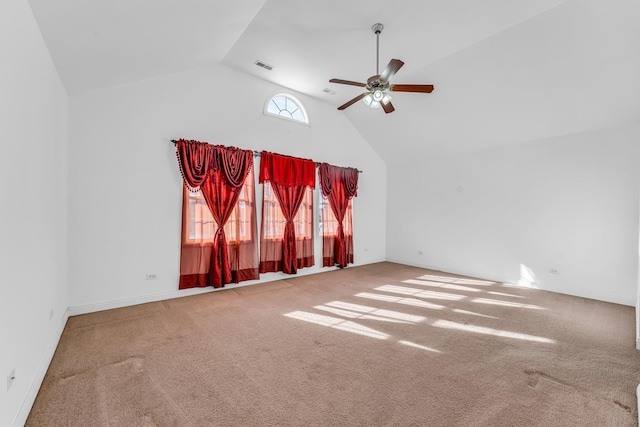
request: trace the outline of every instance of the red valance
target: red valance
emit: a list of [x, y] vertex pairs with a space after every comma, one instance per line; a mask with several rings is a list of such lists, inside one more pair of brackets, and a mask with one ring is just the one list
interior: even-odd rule
[[245, 150], [234, 147], [216, 146], [216, 159], [217, 167], [223, 172], [222, 175], [230, 187], [237, 188], [241, 187], [244, 183], [248, 173], [253, 165], [253, 152], [250, 150]]
[[307, 186], [311, 188], [315, 188], [315, 161], [298, 158], [263, 151], [261, 152], [259, 182], [269, 181], [284, 186]]
[[359, 171], [354, 168], [339, 167], [324, 163], [320, 163], [319, 170], [320, 183], [323, 195], [323, 196], [328, 197], [333, 193], [334, 188], [339, 187], [338, 190], [340, 193], [340, 198], [344, 197], [350, 199], [355, 196], [357, 196], [358, 178]]
[[178, 164], [185, 184], [190, 190], [194, 191], [199, 189], [201, 185], [214, 168], [213, 162], [215, 161], [215, 147], [207, 143], [191, 140], [185, 140], [181, 139], [176, 142], [176, 155], [178, 160]]
[[242, 186], [249, 170], [253, 164], [253, 154], [251, 150], [245, 150], [234, 147], [229, 147], [191, 140], [180, 139], [176, 143], [176, 154], [179, 166], [185, 185], [192, 191], [198, 191], [206, 178], [218, 171], [222, 171], [221, 175], [230, 187], [237, 188]]

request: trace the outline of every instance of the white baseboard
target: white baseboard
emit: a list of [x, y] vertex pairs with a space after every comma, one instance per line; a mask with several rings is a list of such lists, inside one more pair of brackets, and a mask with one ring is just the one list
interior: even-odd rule
[[69, 316], [73, 316], [124, 307], [141, 304], [160, 301], [175, 298], [183, 297], [211, 292], [223, 289], [228, 289], [228, 287], [222, 288], [216, 288], [208, 287], [206, 288], [199, 288], [183, 290], [178, 290], [126, 298], [95, 303], [71, 306], [68, 309]]
[[[551, 286], [537, 283], [530, 287], [536, 289], [585, 298], [606, 302], [635, 307], [636, 303], [635, 298], [627, 298], [617, 295], [586, 291], [585, 290], [569, 286]], [[517, 279], [494, 276], [480, 272], [440, 266], [432, 266], [432, 265], [408, 263], [401, 260], [388, 259], [388, 261], [417, 267], [430, 269], [447, 273], [473, 277], [503, 283], [517, 284]]]
[[640, 425], [640, 385], [638, 385], [637, 390], [637, 394], [638, 412], [638, 425]]
[[35, 376], [29, 388], [18, 413], [13, 423], [13, 427], [22, 427], [26, 422], [51, 362], [67, 322], [69, 315], [69, 310], [67, 309], [61, 318], [58, 327], [50, 341], [40, 363]]

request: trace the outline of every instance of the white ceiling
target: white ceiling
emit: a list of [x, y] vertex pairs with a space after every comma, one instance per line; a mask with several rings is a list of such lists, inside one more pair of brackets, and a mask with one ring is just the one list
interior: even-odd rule
[[[640, 119], [640, 1], [634, 0], [401, 0], [393, 2], [376, 0], [325, 0], [317, 3], [294, 0], [245, 0], [236, 2], [212, 0], [28, 0], [68, 93], [72, 94], [192, 68], [220, 63], [338, 106], [361, 93], [362, 88], [328, 83], [332, 77], [363, 82], [376, 72], [376, 38], [370, 27], [378, 21], [386, 25], [380, 37], [380, 70], [394, 57], [405, 61], [405, 65], [392, 79], [392, 83], [435, 84], [433, 94], [394, 93], [395, 112], [386, 115], [359, 102], [342, 112], [385, 159], [402, 161], [401, 146], [423, 155], [473, 150], [608, 127]], [[275, 67], [271, 72], [253, 65], [257, 59]], [[322, 92], [326, 87], [336, 93], [331, 95]]]

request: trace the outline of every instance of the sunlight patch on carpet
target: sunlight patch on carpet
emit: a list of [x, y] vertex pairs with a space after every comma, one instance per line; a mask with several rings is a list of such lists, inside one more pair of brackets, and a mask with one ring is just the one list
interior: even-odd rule
[[463, 285], [491, 286], [497, 283], [493, 281], [467, 278], [461, 278], [428, 274], [417, 277], [417, 279], [447, 283], [453, 283]]
[[520, 284], [507, 283], [503, 283], [499, 286], [507, 288], [526, 289], [531, 289], [534, 287], [530, 286], [524, 286]]
[[441, 328], [457, 330], [486, 335], [491, 335], [501, 337], [551, 344], [555, 344], [555, 340], [547, 338], [514, 332], [501, 330], [473, 325], [462, 324], [445, 320], [438, 320], [431, 325]]
[[403, 287], [394, 285], [384, 285], [374, 289], [380, 291], [400, 294], [413, 296], [422, 298], [454, 301], [458, 301], [467, 298], [466, 296], [462, 295], [441, 292], [420, 290], [419, 289]]
[[496, 284], [496, 282], [484, 280], [474, 279], [458, 279], [453, 282], [459, 284], [473, 285], [484, 286], [490, 286]]
[[371, 328], [366, 327], [357, 323], [334, 317], [301, 311], [295, 311], [283, 315], [287, 317], [312, 323], [319, 325], [336, 329], [361, 335], [382, 340], [389, 338], [389, 335]]
[[419, 276], [418, 279], [427, 280], [434, 280], [440, 282], [453, 282], [458, 279], [454, 277], [441, 276], [435, 275], [422, 275], [424, 276]]
[[488, 315], [470, 311], [458, 309], [453, 309], [452, 311], [456, 313], [462, 314], [466, 314], [481, 317], [495, 319], [500, 319], [497, 317]]
[[428, 286], [441, 288], [461, 291], [474, 292], [481, 292], [481, 290], [475, 288], [449, 283], [445, 283], [429, 281], [419, 280], [413, 279], [403, 280], [403, 283], [420, 285], [423, 286]]
[[418, 344], [409, 341], [403, 340], [399, 340], [398, 343], [411, 347], [424, 350], [427, 351], [437, 353], [442, 353], [442, 351], [438, 350]]
[[369, 314], [360, 313], [334, 307], [330, 307], [322, 305], [317, 306], [312, 307], [318, 310], [328, 312], [340, 316], [353, 319], [371, 320], [385, 322], [397, 323], [410, 324], [414, 324], [411, 322], [400, 320]]
[[354, 295], [357, 297], [365, 298], [375, 300], [389, 302], [413, 306], [438, 310], [441, 310], [445, 308], [444, 306], [428, 302], [414, 298], [398, 297], [394, 296], [371, 293], [366, 292], [362, 292]]
[[427, 319], [422, 316], [408, 314], [400, 312], [373, 307], [355, 304], [339, 301], [333, 301], [324, 305], [339, 308], [363, 313], [372, 314], [389, 318], [391, 319], [400, 320], [413, 323], [418, 323]]

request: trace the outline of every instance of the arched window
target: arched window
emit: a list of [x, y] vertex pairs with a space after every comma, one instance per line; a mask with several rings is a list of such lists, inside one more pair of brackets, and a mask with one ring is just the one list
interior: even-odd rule
[[287, 94], [276, 94], [269, 99], [266, 104], [264, 110], [265, 114], [271, 115], [305, 124], [309, 124], [308, 116], [301, 102], [292, 96]]

